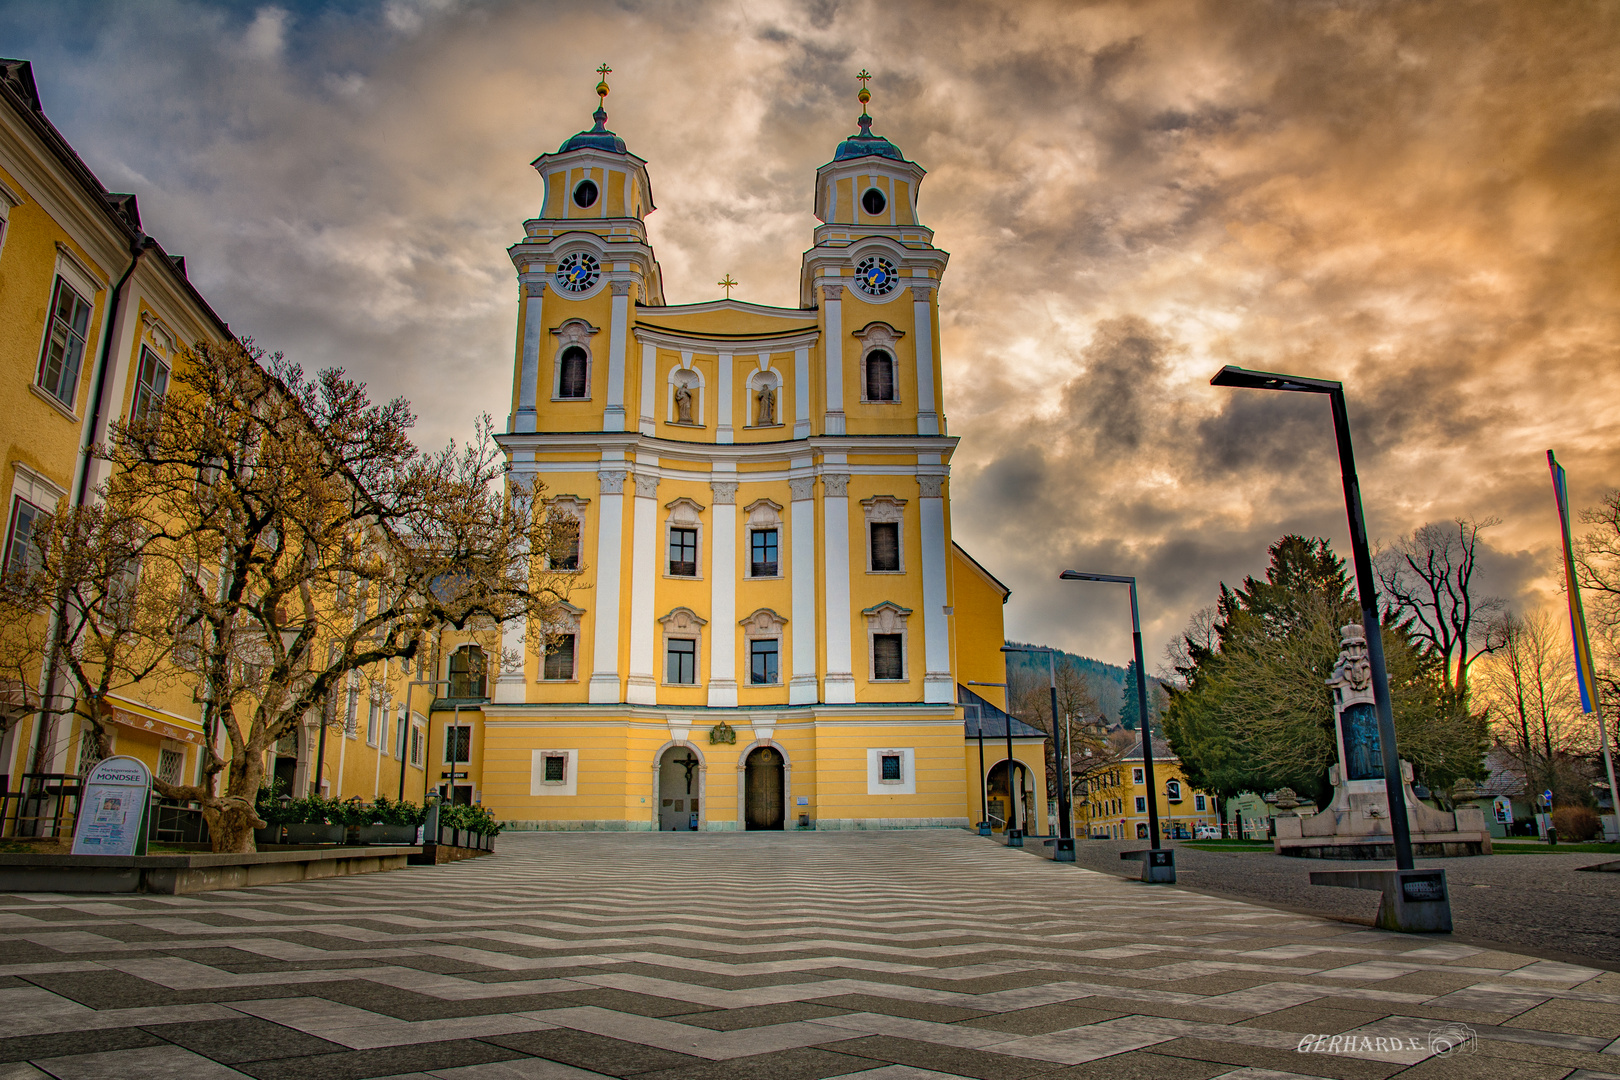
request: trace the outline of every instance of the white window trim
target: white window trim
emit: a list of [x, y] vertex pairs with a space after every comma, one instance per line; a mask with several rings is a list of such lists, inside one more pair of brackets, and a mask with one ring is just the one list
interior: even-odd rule
[[[664, 549], [661, 566], [663, 578], [679, 581], [704, 581], [704, 526], [702, 514], [706, 507], [689, 498], [683, 496], [665, 504], [666, 515], [663, 529]], [[695, 575], [675, 575], [670, 572], [672, 541], [672, 531], [677, 528], [696, 529], [695, 565]]]
[[[861, 611], [867, 620], [868, 654], [868, 682], [879, 685], [900, 685], [910, 682], [908, 618], [912, 611], [888, 600]], [[875, 675], [875, 638], [880, 634], [899, 634], [901, 642], [901, 679], [878, 679]]]
[[[911, 747], [898, 748], [868, 748], [867, 778], [869, 795], [916, 795], [915, 749]], [[882, 760], [884, 756], [900, 756], [901, 780], [882, 780]]]
[[[532, 749], [529, 794], [534, 797], [549, 796], [571, 797], [577, 794], [579, 749]], [[565, 757], [564, 782], [544, 781], [544, 766], [546, 757]]]
[[1144, 775], [1145, 777], [1144, 769], [1139, 767], [1133, 767], [1132, 772], [1132, 781], [1133, 785], [1139, 785], [1145, 783]]
[[[11, 493], [13, 498], [21, 498], [48, 513], [55, 513], [61, 502], [68, 494], [67, 490], [24, 464], [13, 461], [14, 478]], [[8, 502], [7, 513], [11, 509]]]
[[1147, 809], [1145, 796], [1135, 796], [1135, 813], [1146, 813]]
[[0, 256], [3, 256], [6, 239], [9, 234], [9, 220], [11, 211], [24, 203], [22, 197], [13, 189], [0, 179]]
[[552, 685], [565, 685], [578, 682], [581, 664], [580, 647], [582, 636], [580, 627], [584, 610], [562, 600], [558, 605], [558, 611], [545, 629], [548, 633], [571, 634], [574, 638], [573, 666], [572, 675], [566, 679], [554, 679], [546, 677], [545, 668], [548, 655], [545, 651], [543, 640], [539, 660], [537, 681]]
[[[552, 358], [552, 401], [571, 403], [588, 402], [592, 400], [594, 368], [594, 355], [589, 338], [601, 331], [582, 319], [568, 319], [552, 332], [558, 339]], [[581, 397], [560, 397], [561, 360], [563, 353], [574, 346], [580, 348], [585, 354], [585, 395]], [[574, 294], [564, 292], [559, 294], [573, 298]]]
[[[743, 562], [745, 580], [779, 580], [786, 576], [786, 535], [781, 516], [782, 506], [767, 498], [760, 498], [744, 508], [746, 527], [745, 534], [746, 546]], [[777, 573], [773, 575], [753, 575], [752, 542], [754, 532], [775, 531], [777, 535]]]
[[[678, 606], [658, 620], [662, 629], [660, 647], [661, 664], [660, 685], [672, 687], [699, 687], [704, 686], [702, 656], [702, 629], [708, 622], [687, 607]], [[668, 681], [669, 655], [668, 643], [674, 639], [694, 641], [693, 683], [676, 683]]]
[[[476, 732], [473, 725], [470, 721], [459, 724], [452, 722], [447, 722], [444, 729], [445, 737], [440, 743], [442, 760], [440, 764], [446, 765], [461, 764], [468, 764], [477, 759]], [[464, 762], [451, 762], [449, 758], [448, 733], [458, 727], [464, 727], [469, 729], [468, 742], [468, 759]]]
[[[904, 511], [907, 501], [890, 495], [881, 495], [861, 500], [865, 522], [865, 570], [866, 574], [889, 575], [902, 575], [906, 573], [906, 532]], [[873, 525], [892, 523], [897, 524], [897, 550], [899, 565], [898, 570], [875, 570], [873, 566]]]
[[[786, 684], [788, 677], [785, 644], [785, 630], [787, 619], [769, 608], [761, 608], [738, 622], [744, 631], [746, 676], [741, 686], [755, 688], [778, 687]], [[752, 682], [752, 643], [758, 640], [773, 640], [777, 642], [777, 678], [775, 682], [765, 683]]]
[[58, 240], [55, 245], [58, 255], [56, 262], [56, 274], [67, 279], [85, 294], [84, 298], [91, 307], [93, 321], [97, 295], [108, 287], [104, 279], [85, 262], [70, 247]]
[[584, 557], [586, 549], [585, 539], [586, 509], [591, 500], [581, 496], [570, 494], [563, 494], [545, 500], [544, 504], [548, 512], [571, 516], [577, 521], [579, 550], [578, 565], [573, 569], [557, 569], [549, 566], [549, 556], [547, 560], [547, 569], [557, 573], [582, 573], [585, 561]]
[[[862, 343], [858, 370], [860, 402], [864, 404], [902, 405], [900, 353], [896, 346], [905, 333], [881, 321], [874, 321], [852, 335]], [[868, 357], [878, 349], [888, 353], [893, 364], [894, 396], [889, 399], [871, 399], [867, 393], [867, 375]]]

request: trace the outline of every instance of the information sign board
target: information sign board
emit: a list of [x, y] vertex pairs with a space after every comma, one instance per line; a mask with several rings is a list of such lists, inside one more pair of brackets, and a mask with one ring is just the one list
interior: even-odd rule
[[115, 756], [95, 764], [85, 782], [75, 828], [72, 853], [76, 855], [145, 855], [147, 848], [147, 819], [150, 805], [151, 775], [146, 765], [137, 759], [125, 756]]

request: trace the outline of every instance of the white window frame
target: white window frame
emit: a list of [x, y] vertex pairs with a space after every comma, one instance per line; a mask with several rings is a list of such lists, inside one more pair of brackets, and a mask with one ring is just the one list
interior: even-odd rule
[[[168, 361], [155, 349], [142, 343], [139, 351], [135, 370], [134, 387], [131, 396], [129, 420], [135, 422], [143, 418], [143, 411], [149, 413], [156, 409], [160, 409], [167, 393], [168, 384], [172, 371]], [[148, 356], [161, 374], [161, 388], [151, 392], [151, 396], [155, 397], [154, 401], [146, 401], [148, 387], [140, 377]]]
[[[95, 297], [98, 291], [82, 289], [79, 275], [64, 272], [69, 264], [59, 258], [49, 295], [44, 328], [32, 384], [33, 388], [49, 402], [77, 420], [76, 408], [80, 384], [84, 378], [85, 364], [92, 351], [92, 327], [96, 320]], [[87, 313], [83, 342], [71, 378], [62, 377], [63, 388], [69, 392], [65, 398], [44, 384], [46, 365], [51, 345], [53, 328], [56, 320], [56, 303], [59, 287], [67, 288], [86, 305]]]
[[[906, 534], [904, 509], [908, 501], [889, 495], [881, 495], [861, 501], [865, 523], [865, 569], [867, 574], [892, 575], [902, 575], [906, 573]], [[891, 523], [896, 525], [898, 568], [894, 570], [874, 570], [873, 549], [873, 525]]]
[[[911, 747], [887, 748], [869, 748], [867, 752], [868, 795], [905, 795], [916, 794], [915, 748]], [[882, 775], [883, 757], [899, 757], [901, 775], [899, 780], [883, 780]]]
[[[867, 621], [868, 655], [868, 682], [880, 685], [899, 685], [910, 682], [908, 618], [912, 611], [891, 601], [884, 601], [862, 611]], [[875, 639], [880, 635], [899, 635], [901, 647], [901, 677], [897, 679], [880, 679], [876, 677]]]
[[[662, 576], [666, 579], [680, 581], [704, 581], [704, 567], [705, 539], [702, 515], [705, 507], [690, 498], [684, 496], [665, 504], [666, 515], [663, 530]], [[694, 575], [677, 575], [670, 572], [671, 565], [672, 531], [676, 529], [695, 529]]]
[[1135, 813], [1147, 813], [1146, 796], [1135, 796]]
[[[744, 577], [749, 580], [781, 580], [786, 573], [785, 542], [786, 535], [781, 515], [782, 506], [767, 498], [760, 498], [744, 508], [747, 547], [744, 565], [745, 571]], [[757, 575], [753, 574], [752, 544], [754, 533], [772, 531], [777, 533], [777, 573], [773, 575]]]
[[[552, 401], [568, 403], [588, 402], [592, 400], [593, 382], [595, 370], [593, 350], [589, 339], [600, 331], [581, 318], [567, 320], [551, 332], [558, 338], [552, 357]], [[585, 395], [581, 397], [560, 397], [562, 367], [561, 362], [564, 352], [573, 347], [581, 348], [585, 356]]]
[[[544, 748], [531, 750], [530, 796], [573, 796], [577, 793], [579, 754], [579, 749]], [[545, 760], [549, 757], [565, 757], [564, 770], [565, 779], [561, 782], [544, 780]]]
[[0, 180], [0, 257], [3, 257], [5, 242], [9, 232], [9, 220], [11, 211], [21, 205], [24, 199], [19, 194], [2, 180]]
[[[447, 722], [444, 729], [444, 738], [441, 743], [441, 755], [443, 759], [440, 764], [447, 765], [470, 764], [475, 758], [475, 742], [476, 736], [473, 723], [465, 722], [459, 724]], [[468, 733], [467, 738], [468, 755], [466, 759], [453, 762], [450, 758], [450, 733], [463, 728], [467, 729]]]
[[1194, 803], [1195, 811], [1200, 813], [1207, 812], [1207, 805], [1206, 796], [1201, 793], [1195, 793], [1194, 798]]
[[586, 508], [591, 500], [577, 495], [565, 494], [545, 500], [547, 512], [551, 514], [571, 516], [577, 524], [577, 533], [578, 553], [576, 559], [576, 566], [572, 568], [559, 568], [550, 566], [549, 555], [546, 560], [548, 569], [560, 573], [582, 573], [585, 544], [585, 530]]
[[1144, 768], [1135, 766], [1132, 770], [1132, 783], [1139, 786], [1145, 782], [1144, 775], [1145, 777]]
[[[860, 402], [866, 404], [902, 405], [900, 362], [900, 353], [896, 346], [905, 333], [883, 322], [872, 322], [853, 335], [862, 343], [858, 370]], [[893, 365], [893, 396], [889, 399], [873, 399], [868, 396], [868, 382], [867, 377], [868, 359], [875, 351], [882, 351], [888, 354]]]
[[[785, 631], [787, 619], [771, 609], [762, 607], [738, 622], [743, 630], [747, 676], [741, 686], [759, 688], [779, 687], [785, 685], [789, 677], [787, 662]], [[761, 640], [774, 640], [777, 644], [777, 681], [769, 683], [753, 683], [752, 678], [752, 643]]]

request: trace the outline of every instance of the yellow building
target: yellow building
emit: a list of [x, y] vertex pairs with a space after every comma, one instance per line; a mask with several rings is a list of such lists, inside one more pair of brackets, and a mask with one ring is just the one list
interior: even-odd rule
[[1085, 793], [1076, 802], [1078, 833], [1096, 839], [1149, 839], [1148, 798], [1156, 798], [1161, 839], [1196, 838], [1198, 826], [1218, 826], [1215, 796], [1194, 789], [1186, 779], [1177, 756], [1161, 739], [1154, 740], [1153, 765], [1156, 792], [1147, 786], [1140, 737], [1135, 744], [1115, 762], [1088, 775]]
[[[226, 340], [232, 332], [188, 280], [184, 258], [170, 255], [142, 229], [135, 196], [109, 193], [45, 116], [27, 61], [0, 60], [0, 466], [6, 517], [0, 569], [8, 570], [29, 557], [29, 535], [37, 517], [93, 498], [107, 463], [89, 457], [88, 447], [107, 438], [110, 423], [159, 407], [185, 346]], [[328, 735], [322, 791], [341, 796], [398, 793], [402, 742], [398, 740], [400, 685], [408, 676], [397, 670], [354, 681]], [[195, 783], [200, 775], [204, 737], [196, 688], [183, 678], [122, 693], [107, 717], [115, 753], [140, 758], [159, 776], [176, 783]], [[35, 712], [48, 672], [0, 687], [0, 709], [9, 710], [0, 747], [0, 791], [18, 791], [25, 775], [77, 773], [83, 745], [77, 720]], [[318, 715], [278, 748], [272, 771], [299, 795], [313, 786], [320, 731]], [[425, 755], [425, 714], [417, 715], [416, 764], [405, 787], [420, 796]]]
[[[922, 169], [871, 129], [869, 115], [815, 175], [816, 229], [802, 262], [799, 306], [781, 309], [734, 299], [670, 305], [643, 221], [655, 208], [647, 163], [628, 151], [598, 108], [594, 124], [536, 160], [542, 205], [510, 252], [520, 289], [510, 420], [499, 440], [512, 465], [514, 490], [538, 489], [548, 511], [578, 519], [578, 550], [565, 558], [579, 585], [543, 651], [537, 627], [508, 626], [503, 652], [524, 657], [523, 666], [482, 675], [482, 652], [466, 644], [443, 655], [432, 726], [432, 764], [457, 798], [475, 800], [520, 828], [628, 830], [965, 826], [981, 817], [981, 787], [967, 763], [958, 688], [968, 677], [1000, 682], [1004, 587], [952, 542], [948, 483], [955, 444], [943, 415], [937, 296], [947, 259], [917, 215]], [[1019, 748], [1044, 780], [1039, 739]]]

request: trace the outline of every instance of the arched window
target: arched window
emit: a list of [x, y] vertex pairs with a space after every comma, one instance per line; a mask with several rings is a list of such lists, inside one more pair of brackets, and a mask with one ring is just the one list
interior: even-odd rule
[[482, 649], [475, 645], [466, 645], [455, 651], [450, 658], [449, 673], [449, 697], [465, 699], [486, 697], [485, 655]]
[[577, 346], [571, 346], [563, 350], [558, 360], [559, 369], [557, 397], [561, 399], [588, 399], [588, 360], [584, 349]]
[[895, 400], [895, 363], [892, 354], [879, 348], [866, 356], [866, 400], [876, 402], [891, 402]]

